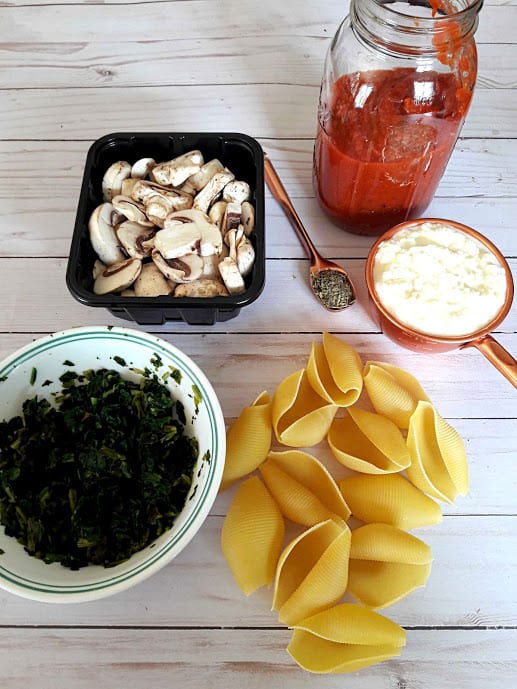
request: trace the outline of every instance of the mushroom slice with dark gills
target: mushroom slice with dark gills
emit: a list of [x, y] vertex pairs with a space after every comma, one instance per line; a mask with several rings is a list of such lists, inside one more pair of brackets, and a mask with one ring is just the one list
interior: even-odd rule
[[100, 260], [106, 265], [110, 265], [124, 260], [125, 256], [121, 249], [120, 243], [115, 231], [115, 226], [123, 219], [116, 210], [112, 203], [107, 202], [97, 206], [91, 215], [88, 223], [89, 235], [92, 247]]
[[117, 237], [124, 250], [128, 256], [141, 259], [150, 256], [154, 244], [155, 228], [128, 220], [117, 226], [116, 231]]
[[196, 280], [202, 276], [204, 263], [203, 259], [200, 255], [193, 253], [170, 259], [165, 259], [161, 253], [155, 249], [152, 253], [152, 258], [155, 265], [167, 279], [177, 283], [184, 283]]
[[194, 174], [199, 171], [204, 162], [203, 155], [200, 150], [194, 150], [183, 154], [171, 160], [156, 165], [150, 172], [151, 179], [165, 186], [178, 187]]
[[117, 195], [112, 199], [112, 203], [116, 210], [127, 219], [141, 224], [145, 224], [149, 222], [143, 205], [137, 202], [132, 198], [121, 195]]
[[154, 239], [154, 248], [166, 259], [170, 259], [179, 257], [192, 253], [199, 254], [199, 250], [201, 241], [201, 233], [195, 223], [190, 222], [185, 224], [176, 224], [165, 227], [157, 232]]
[[154, 197], [157, 195], [166, 199], [170, 207], [168, 211], [181, 210], [191, 208], [193, 204], [193, 196], [181, 190], [169, 188], [151, 181], [138, 179], [132, 186], [130, 195], [132, 199], [139, 203], [146, 205], [148, 197]]
[[199, 252], [202, 256], [206, 256], [220, 253], [222, 248], [222, 237], [219, 229], [210, 219], [205, 213], [197, 209], [191, 209], [184, 211], [171, 213], [167, 217], [164, 225], [165, 229], [168, 229], [183, 225], [185, 227], [191, 224], [195, 225], [196, 231], [200, 235]]
[[112, 265], [106, 267], [98, 273], [94, 283], [93, 290], [95, 294], [100, 295], [119, 292], [127, 288], [132, 285], [140, 273], [142, 266], [142, 262], [136, 258], [130, 258]]

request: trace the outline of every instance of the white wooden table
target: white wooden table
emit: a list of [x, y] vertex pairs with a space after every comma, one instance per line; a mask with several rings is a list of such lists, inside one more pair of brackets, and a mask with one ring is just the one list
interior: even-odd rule
[[[385, 612], [408, 630], [408, 641], [401, 657], [348, 676], [312, 676], [296, 667], [285, 651], [290, 635], [269, 609], [269, 593], [264, 590], [247, 599], [237, 588], [223, 560], [219, 544], [220, 528], [231, 496], [221, 494], [201, 531], [178, 559], [149, 580], [124, 593], [89, 604], [61, 606], [31, 602], [0, 591], [0, 687], [7, 689], [171, 688], [236, 688], [515, 689], [517, 678], [517, 392], [476, 350], [429, 356], [403, 351], [380, 334], [368, 313], [363, 276], [365, 257], [372, 240], [341, 233], [321, 216], [311, 189], [311, 158], [322, 64], [330, 39], [346, 11], [347, 2], [294, 0], [183, 0], [67, 0], [5, 0], [0, 3], [0, 357], [48, 332], [85, 324], [131, 325], [102, 310], [80, 306], [66, 291], [65, 269], [86, 150], [97, 137], [112, 131], [243, 131], [257, 138], [274, 161], [299, 212], [323, 253], [347, 266], [358, 287], [359, 304], [339, 315], [328, 314], [312, 299], [307, 287], [307, 260], [279, 206], [267, 195], [267, 283], [262, 297], [230, 322], [197, 328], [176, 322], [151, 329], [187, 352], [207, 373], [218, 393], [228, 423], [265, 388], [272, 392], [286, 374], [305, 365], [312, 341], [328, 329], [356, 347], [363, 358], [389, 361], [412, 372], [423, 384], [435, 405], [465, 439], [471, 470], [471, 493], [446, 512], [442, 524], [418, 532], [432, 546], [435, 560], [428, 584]], [[486, 0], [477, 33], [480, 61], [478, 86], [466, 125], [428, 215], [448, 217], [478, 228], [498, 245], [515, 270], [517, 262], [517, 1]], [[517, 355], [517, 309], [515, 305], [495, 337]]]

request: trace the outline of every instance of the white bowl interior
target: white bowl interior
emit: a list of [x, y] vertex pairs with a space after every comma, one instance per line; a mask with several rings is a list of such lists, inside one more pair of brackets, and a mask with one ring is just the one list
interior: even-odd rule
[[[64, 372], [73, 370], [80, 373], [88, 369], [109, 368], [119, 371], [124, 377], [138, 379], [140, 375], [129, 369], [152, 369], [170, 390], [172, 395], [184, 405], [186, 417], [185, 433], [197, 437], [199, 444], [199, 456], [194, 471], [194, 479], [184, 507], [171, 529], [125, 562], [110, 568], [91, 565], [73, 572], [58, 563], [48, 564], [28, 554], [15, 538], [6, 536], [1, 526], [0, 535], [0, 587], [24, 597], [51, 602], [76, 602], [96, 599], [120, 591], [150, 576], [177, 555], [188, 543], [203, 523], [216, 497], [224, 467], [225, 447], [225, 428], [223, 415], [213, 388], [199, 367], [178, 349], [160, 338], [127, 328], [101, 326], [71, 329], [45, 337], [23, 348], [0, 363], [0, 419], [7, 419], [20, 414], [24, 400], [35, 395], [52, 400], [52, 392], [62, 389], [59, 378]], [[172, 370], [181, 372], [179, 383], [171, 374], [164, 381], [161, 376]], [[30, 382], [33, 369], [37, 372], [34, 384]], [[126, 365], [119, 364], [115, 357], [123, 359]], [[196, 409], [198, 393], [201, 401]]]

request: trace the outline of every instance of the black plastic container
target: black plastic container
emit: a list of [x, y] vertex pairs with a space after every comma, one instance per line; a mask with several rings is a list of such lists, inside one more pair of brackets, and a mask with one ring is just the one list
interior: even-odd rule
[[[67, 268], [66, 281], [69, 291], [80, 303], [94, 307], [104, 307], [117, 317], [143, 324], [161, 324], [167, 321], [182, 320], [190, 324], [209, 325], [219, 321], [225, 321], [237, 316], [241, 308], [253, 302], [262, 292], [265, 280], [264, 166], [263, 150], [257, 141], [251, 137], [240, 133], [113, 133], [100, 138], [92, 144], [87, 156]], [[122, 296], [114, 294], [94, 295], [92, 271], [96, 256], [89, 239], [88, 224], [91, 213], [102, 201], [102, 179], [109, 166], [116, 161], [125, 160], [132, 163], [143, 157], [152, 157], [158, 162], [169, 160], [195, 148], [201, 150], [206, 161], [216, 157], [235, 174], [236, 178], [247, 182], [252, 190], [251, 202], [255, 209], [255, 228], [250, 238], [254, 245], [256, 255], [253, 270], [246, 280], [246, 290], [242, 294], [207, 298], [182, 298], [171, 296], [148, 297]]]

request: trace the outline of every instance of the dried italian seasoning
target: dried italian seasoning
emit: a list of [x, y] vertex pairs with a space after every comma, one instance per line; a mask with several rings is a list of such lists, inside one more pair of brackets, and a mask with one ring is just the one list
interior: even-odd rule
[[339, 271], [331, 269], [324, 269], [312, 275], [312, 282], [313, 290], [327, 308], [332, 309], [341, 309], [346, 307], [352, 303], [354, 299], [351, 284], [345, 275]]

